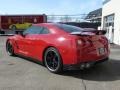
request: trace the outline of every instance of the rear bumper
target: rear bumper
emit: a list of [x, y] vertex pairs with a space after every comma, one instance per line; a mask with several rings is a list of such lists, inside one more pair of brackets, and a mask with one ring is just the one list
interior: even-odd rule
[[[108, 57], [109, 57], [110, 53], [108, 49], [104, 47], [104, 53], [102, 54], [101, 55], [98, 49], [101, 49], [98, 47], [96, 48], [88, 48], [80, 51], [82, 52], [77, 55], [78, 58], [77, 59], [78, 63], [85, 62], [93, 62], [102, 60]], [[101, 47], [102, 47], [102, 46], [101, 45]]]
[[82, 62], [82, 63], [71, 65], [64, 65], [64, 67], [62, 68], [69, 70], [82, 70], [88, 68], [89, 68], [95, 65], [109, 60], [109, 57], [106, 57], [106, 58], [95, 61]]

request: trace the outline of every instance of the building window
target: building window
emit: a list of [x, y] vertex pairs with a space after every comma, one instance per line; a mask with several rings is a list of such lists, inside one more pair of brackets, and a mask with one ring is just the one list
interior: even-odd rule
[[112, 14], [111, 15], [105, 16], [104, 19], [104, 23], [103, 27], [106, 31], [107, 29], [107, 27], [108, 29], [111, 25], [114, 30], [114, 16], [116, 15]]
[[112, 43], [113, 43], [114, 35], [114, 20], [115, 14], [112, 14], [104, 17], [103, 25], [103, 29], [107, 31], [106, 35], [110, 41]]

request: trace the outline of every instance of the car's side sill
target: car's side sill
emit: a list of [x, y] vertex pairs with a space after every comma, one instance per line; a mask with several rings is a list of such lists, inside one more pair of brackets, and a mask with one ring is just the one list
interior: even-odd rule
[[30, 61], [44, 66], [44, 62], [43, 64], [42, 59], [41, 61], [31, 57], [27, 56], [21, 54], [15, 53], [15, 55], [28, 61]]

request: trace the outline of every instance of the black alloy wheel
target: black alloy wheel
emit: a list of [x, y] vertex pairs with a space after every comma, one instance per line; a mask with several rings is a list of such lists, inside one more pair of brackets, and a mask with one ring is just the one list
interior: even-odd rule
[[8, 55], [13, 56], [14, 56], [14, 50], [12, 44], [8, 41], [6, 44], [6, 50], [8, 54]]
[[50, 72], [54, 73], [58, 73], [62, 71], [62, 66], [63, 66], [61, 57], [57, 49], [56, 49], [52, 47], [50, 48], [48, 48], [45, 53], [44, 56], [45, 65]]

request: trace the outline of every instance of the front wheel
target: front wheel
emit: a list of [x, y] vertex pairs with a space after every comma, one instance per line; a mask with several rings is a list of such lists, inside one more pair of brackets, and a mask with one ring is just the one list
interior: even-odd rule
[[9, 40], [6, 44], [6, 50], [8, 54], [8, 55], [13, 56], [14, 56], [14, 50], [11, 42]]
[[62, 66], [63, 66], [61, 57], [57, 49], [56, 49], [52, 47], [50, 48], [48, 48], [45, 53], [44, 55], [44, 59], [45, 65], [50, 72], [54, 73], [58, 73], [62, 71]]

